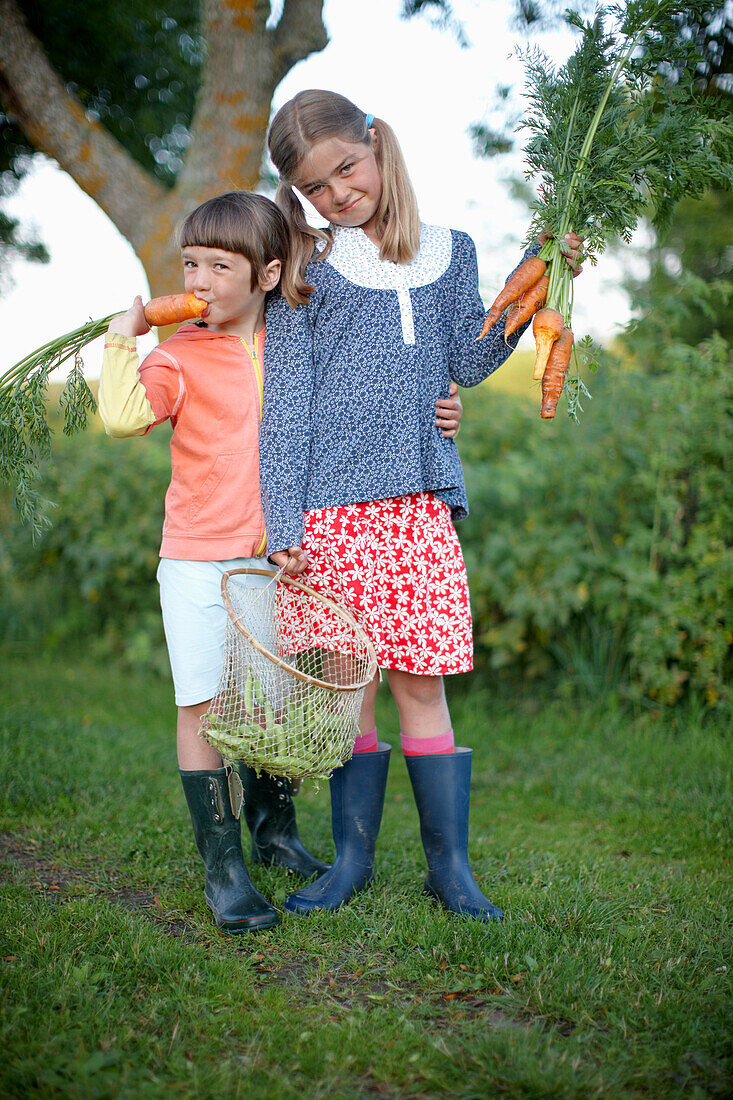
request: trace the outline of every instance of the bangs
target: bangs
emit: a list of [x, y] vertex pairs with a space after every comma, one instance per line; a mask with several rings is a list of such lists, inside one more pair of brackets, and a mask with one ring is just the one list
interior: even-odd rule
[[178, 247], [203, 247], [219, 249], [248, 256], [251, 250], [251, 243], [253, 238], [251, 213], [234, 192], [231, 197], [227, 195], [219, 196], [202, 205], [186, 217], [178, 232]]

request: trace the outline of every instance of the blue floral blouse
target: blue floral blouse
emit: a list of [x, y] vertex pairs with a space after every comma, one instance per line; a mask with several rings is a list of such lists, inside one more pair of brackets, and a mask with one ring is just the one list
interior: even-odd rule
[[422, 225], [420, 252], [412, 262], [398, 265], [379, 259], [379, 250], [359, 228], [332, 227], [335, 242], [327, 260], [310, 262], [305, 278], [316, 288], [308, 304], [292, 310], [280, 295], [269, 301], [266, 318], [264, 402], [260, 436], [260, 486], [270, 554], [303, 542], [305, 510], [431, 491], [450, 506], [454, 521], [467, 516], [468, 508], [462, 468], [455, 441], [444, 438], [434, 422], [436, 399], [447, 396], [451, 378], [462, 386], [475, 386], [496, 370], [512, 352], [526, 324], [505, 343], [502, 324], [477, 343], [486, 312], [479, 294], [476, 252], [472, 239], [463, 232]]

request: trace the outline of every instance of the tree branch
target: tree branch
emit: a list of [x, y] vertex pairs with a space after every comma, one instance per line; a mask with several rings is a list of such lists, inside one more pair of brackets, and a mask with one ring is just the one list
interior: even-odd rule
[[134, 245], [139, 244], [144, 233], [140, 216], [141, 208], [150, 211], [165, 200], [166, 188], [152, 179], [101, 125], [89, 119], [78, 101], [66, 91], [63, 81], [50, 64], [40, 43], [29, 30], [15, 0], [0, 0], [0, 93], [5, 103], [34, 146], [55, 160], [108, 215], [120, 231]]
[[322, 51], [328, 43], [328, 38], [322, 15], [323, 0], [285, 0], [280, 20], [272, 33], [274, 62], [278, 74], [277, 79], [278, 83], [297, 62], [304, 59], [312, 53]]

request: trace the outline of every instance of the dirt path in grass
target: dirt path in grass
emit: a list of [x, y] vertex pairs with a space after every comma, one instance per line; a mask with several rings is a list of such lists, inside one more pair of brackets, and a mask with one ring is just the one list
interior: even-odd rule
[[[104, 870], [105, 883], [101, 883], [91, 870], [66, 866], [42, 856], [21, 834], [3, 833], [0, 837], [0, 879], [20, 870], [29, 888], [39, 892], [51, 903], [61, 904], [73, 897], [95, 895], [150, 921], [163, 933], [190, 942], [206, 942], [195, 925], [180, 917], [165, 914], [154, 891], [133, 888], [106, 866]], [[473, 991], [449, 990], [439, 993], [427, 992], [415, 982], [414, 988], [403, 985], [398, 992], [410, 1002], [429, 1002], [435, 1013], [435, 1026], [455, 1024], [456, 1014], [469, 1016], [480, 1015], [488, 1027], [530, 1027], [532, 1022], [496, 1011], [496, 1001], [490, 1002]], [[377, 1003], [388, 998], [394, 1000], [396, 992], [394, 984], [376, 979], [363, 984], [358, 963], [352, 956], [350, 963], [319, 976], [320, 994], [347, 1008], [358, 1002]], [[270, 944], [252, 956], [253, 937], [239, 937], [231, 945], [247, 954], [264, 981], [290, 984], [302, 990], [313, 986], [313, 959], [284, 958], [281, 949]], [[568, 1033], [561, 1025], [558, 1029], [562, 1035]]]

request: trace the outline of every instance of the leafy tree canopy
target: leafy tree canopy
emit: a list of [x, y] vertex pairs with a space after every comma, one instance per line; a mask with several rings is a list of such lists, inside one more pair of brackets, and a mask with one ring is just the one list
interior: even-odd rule
[[[166, 0], [165, 9], [151, 0], [131, 0], [122, 6], [101, 0], [92, 5], [69, 4], [63, 0], [23, 0], [21, 7], [29, 27], [44, 45], [48, 58], [86, 110], [89, 117], [102, 123], [143, 168], [170, 186], [182, 164], [181, 156], [189, 141], [188, 128], [193, 112], [205, 48], [199, 32], [199, 5], [181, 0]], [[0, 105], [0, 196], [11, 196], [30, 167], [35, 150], [13, 118]], [[0, 272], [6, 272], [15, 257], [47, 263], [48, 255], [45, 246], [16, 220], [2, 213], [0, 217]]]
[[716, 189], [697, 200], [685, 199], [678, 204], [669, 229], [654, 242], [649, 252], [649, 274], [643, 280], [627, 280], [627, 285], [637, 318], [626, 338], [628, 347], [641, 363], [659, 361], [659, 348], [675, 342], [683, 342], [695, 346], [719, 333], [728, 344], [733, 343], [733, 251], [730, 246], [733, 235], [733, 193]]
[[[733, 4], [726, 0], [710, 0], [706, 3], [698, 1], [685, 6], [685, 13], [674, 16], [681, 38], [693, 40], [699, 53], [698, 75], [701, 87], [710, 94], [733, 95]], [[514, 23], [519, 32], [540, 32], [555, 28], [561, 22], [572, 23], [573, 17], [565, 0], [515, 0]], [[483, 157], [491, 157], [512, 151], [515, 144], [513, 135], [521, 118], [516, 112], [512, 114], [508, 106], [503, 113], [503, 124], [497, 127], [487, 120], [478, 121], [471, 129], [476, 155]], [[596, 5], [590, 0], [579, 0], [573, 7], [581, 17], [591, 15]], [[679, 76], [674, 67], [662, 62], [660, 66], [660, 77], [674, 82]], [[512, 88], [500, 86], [496, 88], [497, 102], [508, 101]]]
[[[702, 197], [682, 199], [674, 208], [670, 225], [658, 234], [649, 251], [649, 274], [643, 279], [626, 281], [638, 320], [629, 339], [641, 362], [658, 360], [657, 350], [666, 341], [681, 340], [694, 346], [717, 332], [729, 342], [733, 337], [733, 257], [729, 243], [733, 236], [733, 194], [715, 188]], [[733, 5], [727, 0], [704, 0], [684, 6], [674, 17], [680, 40], [693, 43], [698, 53], [697, 79], [701, 93], [725, 100], [733, 96]], [[515, 0], [515, 24], [518, 30], [541, 32], [568, 18], [565, 0]], [[513, 130], [521, 119], [508, 117], [509, 107], [504, 109], [504, 127], [497, 129], [484, 120], [472, 127], [476, 155], [490, 157], [510, 151], [514, 146]], [[667, 57], [659, 58], [660, 79], [674, 85], [682, 74]], [[590, 15], [596, 6], [587, 0], [575, 4], [581, 17]], [[512, 88], [497, 88], [497, 100], [509, 102]], [[516, 180], [517, 192], [526, 200], [532, 193]]]
[[[199, 31], [199, 4], [184, 0], [165, 0], [163, 5], [152, 0], [130, 0], [122, 5], [100, 0], [92, 5], [69, 4], [66, 0], [23, 0], [21, 7], [29, 28], [43, 45], [51, 63], [92, 119], [100, 122], [120, 142], [141, 166], [165, 183], [172, 184], [188, 141], [188, 127], [193, 114], [205, 47]], [[0, 167], [8, 183], [22, 176], [34, 151], [22, 132], [4, 112], [0, 114]]]
[[[298, 61], [324, 48], [328, 40], [322, 16], [323, 0], [284, 0], [278, 11], [254, 0], [133, 0], [121, 6], [102, 0], [91, 7], [51, 0], [0, 0], [0, 93], [7, 113], [0, 126], [0, 142], [4, 135], [5, 194], [27, 168], [30, 153], [35, 150], [52, 157], [107, 214], [141, 259], [154, 294], [163, 293], [178, 270], [178, 257], [172, 245], [171, 227], [195, 204], [239, 181], [241, 186], [255, 187], [260, 174], [273, 90]], [[219, 141], [222, 131], [230, 136], [226, 143]]]
[[[67, 0], [17, 0], [29, 29], [42, 45], [51, 64], [90, 119], [101, 124], [147, 173], [171, 188], [183, 164], [183, 157], [190, 140], [190, 131], [206, 53], [199, 0], [130, 0], [122, 5], [106, 0], [97, 0], [93, 5], [69, 4]], [[12, 116], [0, 103], [0, 198], [12, 194], [28, 170], [36, 150]], [[47, 259], [44, 247], [10, 218], [0, 218], [0, 266], [15, 255], [41, 260]], [[402, 16], [427, 15], [435, 24], [453, 29], [460, 39], [461, 29], [444, 0], [405, 0]]]

